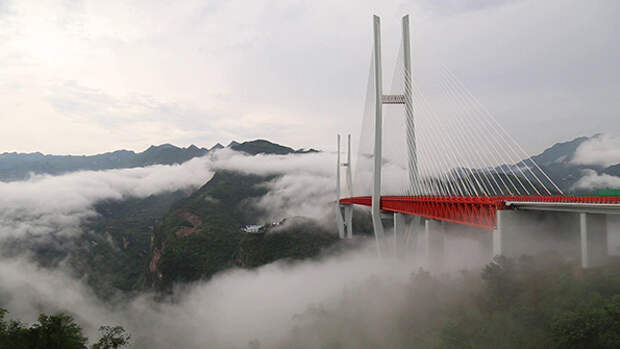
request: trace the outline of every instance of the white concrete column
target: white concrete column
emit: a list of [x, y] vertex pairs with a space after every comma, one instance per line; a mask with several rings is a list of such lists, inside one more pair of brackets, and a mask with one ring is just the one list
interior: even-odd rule
[[[497, 210], [497, 221], [496, 228], [492, 233], [492, 251], [493, 257], [500, 255], [512, 257], [515, 257], [519, 250], [519, 246], [518, 237], [518, 230], [522, 229], [522, 225], [525, 224], [524, 217], [520, 217], [523, 221], [519, 222], [519, 212], [511, 210]], [[522, 254], [528, 251], [520, 251]]]
[[344, 237], [344, 222], [342, 214], [342, 208], [340, 204], [341, 192], [340, 186], [341, 180], [340, 172], [341, 168], [340, 151], [340, 133], [337, 136], [337, 162], [336, 185], [336, 217], [339, 236], [342, 240]]
[[579, 213], [581, 252], [581, 264], [583, 268], [587, 268], [599, 266], [605, 264], [608, 258], [607, 238], [607, 216], [600, 214]]
[[394, 254], [397, 255], [398, 253], [398, 247], [399, 243], [401, 243], [405, 241], [407, 225], [406, 224], [406, 218], [405, 214], [399, 213], [394, 213], [394, 229], [393, 242]]
[[427, 264], [429, 269], [433, 271], [440, 271], [443, 267], [444, 252], [445, 226], [441, 222], [434, 220], [425, 220], [425, 247]]
[[346, 234], [348, 239], [352, 239], [353, 231], [352, 221], [353, 207], [352, 205], [347, 205], [345, 207], [344, 205], [345, 219]]
[[490, 257], [494, 258], [495, 256], [502, 255], [502, 221], [501, 212], [504, 212], [502, 211], [497, 211], [497, 225], [495, 230], [493, 230], [492, 235], [492, 256]]

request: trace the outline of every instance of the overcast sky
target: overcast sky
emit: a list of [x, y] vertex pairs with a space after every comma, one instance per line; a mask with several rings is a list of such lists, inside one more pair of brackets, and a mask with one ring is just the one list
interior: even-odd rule
[[191, 144], [210, 147], [217, 142], [263, 138], [291, 146], [334, 149], [335, 133], [359, 133], [370, 61], [373, 12], [383, 17], [385, 72], [391, 72], [400, 39], [400, 17], [405, 13], [413, 14], [414, 69], [433, 69], [433, 64], [443, 64], [455, 72], [503, 125], [529, 152], [538, 152], [555, 142], [600, 132], [620, 135], [620, 1], [520, 0], [302, 1], [48, 1], [0, 0], [0, 151], [86, 154], [121, 149], [143, 150], [152, 144], [171, 143], [184, 146]]

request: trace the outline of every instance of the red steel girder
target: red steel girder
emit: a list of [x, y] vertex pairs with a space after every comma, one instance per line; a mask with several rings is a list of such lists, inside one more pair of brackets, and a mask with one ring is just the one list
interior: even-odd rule
[[[447, 221], [490, 230], [495, 229], [497, 220], [497, 210], [507, 209], [505, 205], [505, 201], [552, 202], [583, 203], [620, 203], [620, 197], [590, 197], [568, 196], [526, 196], [468, 197], [434, 196], [381, 196], [381, 210], [416, 215], [432, 219]], [[372, 200], [370, 196], [343, 198], [339, 203], [344, 204], [371, 206]]]

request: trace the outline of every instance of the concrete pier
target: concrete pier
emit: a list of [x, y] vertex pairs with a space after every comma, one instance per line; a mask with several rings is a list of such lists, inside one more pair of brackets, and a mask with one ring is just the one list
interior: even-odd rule
[[431, 271], [440, 271], [443, 269], [444, 257], [445, 231], [445, 226], [442, 222], [434, 220], [425, 220], [425, 245], [426, 259], [428, 267]]
[[581, 264], [583, 268], [587, 268], [599, 266], [605, 264], [608, 259], [608, 247], [607, 216], [602, 214], [579, 213], [579, 223], [581, 255]]

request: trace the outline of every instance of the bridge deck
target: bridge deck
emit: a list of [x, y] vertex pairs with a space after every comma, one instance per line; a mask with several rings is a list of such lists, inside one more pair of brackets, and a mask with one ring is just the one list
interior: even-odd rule
[[[508, 196], [486, 197], [460, 197], [438, 196], [382, 196], [381, 201], [381, 209], [385, 211], [396, 212], [414, 215], [492, 230], [497, 226], [497, 210], [514, 209], [522, 209], [552, 211], [602, 213], [613, 213], [620, 214], [620, 197], [610, 196], [606, 197], [562, 196]], [[342, 198], [340, 204], [371, 206], [373, 201], [370, 196]]]

